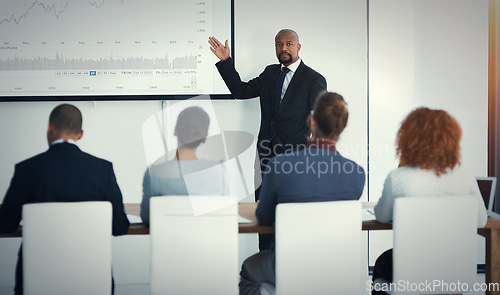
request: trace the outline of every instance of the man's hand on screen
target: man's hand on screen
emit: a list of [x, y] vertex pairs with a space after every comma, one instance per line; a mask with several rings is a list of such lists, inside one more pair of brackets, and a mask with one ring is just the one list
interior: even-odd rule
[[225, 44], [223, 44], [214, 37], [209, 37], [208, 43], [211, 45], [210, 50], [221, 60], [227, 60], [230, 56], [230, 49], [228, 45], [228, 40], [225, 41]]

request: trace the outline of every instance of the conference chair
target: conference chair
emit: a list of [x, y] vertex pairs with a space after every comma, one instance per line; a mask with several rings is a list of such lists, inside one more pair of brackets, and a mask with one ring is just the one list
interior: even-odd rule
[[[404, 282], [405, 288], [394, 288], [392, 294], [452, 294], [463, 293], [456, 288], [468, 285], [471, 289], [475, 281], [477, 269], [476, 250], [477, 236], [477, 200], [473, 197], [459, 196], [451, 197], [428, 197], [400, 198], [395, 200], [394, 211], [393, 283]], [[431, 287], [423, 287], [430, 283]]]
[[234, 295], [238, 294], [239, 267], [238, 262], [238, 203], [236, 197], [224, 196], [164, 196], [150, 198], [151, 274], [151, 291], [153, 295], [162, 294], [175, 294]]
[[111, 270], [112, 216], [112, 207], [110, 202], [69, 202], [67, 203], [37, 203], [24, 205], [22, 213], [23, 223], [22, 227], [23, 285], [25, 295], [52, 295], [56, 294], [107, 295], [111, 294], [112, 275]]
[[329, 294], [358, 295], [361, 291], [361, 240], [362, 218], [361, 201], [333, 201], [331, 202], [292, 203], [278, 204], [276, 211], [276, 291], [277, 295]]

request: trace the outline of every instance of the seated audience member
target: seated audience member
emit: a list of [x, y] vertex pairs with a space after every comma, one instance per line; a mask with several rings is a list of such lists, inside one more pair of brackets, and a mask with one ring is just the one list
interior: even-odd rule
[[[50, 114], [47, 133], [49, 149], [45, 152], [17, 164], [9, 187], [0, 208], [0, 233], [8, 233], [17, 229], [20, 223], [23, 204], [31, 203], [54, 202], [111, 201], [113, 218], [112, 223], [112, 232], [114, 236], [126, 234], [129, 226], [129, 222], [125, 213], [122, 198], [111, 163], [81, 151], [75, 143], [83, 136], [81, 112], [74, 105], [62, 104], [55, 108]], [[15, 280], [15, 294], [23, 294], [22, 251], [22, 246], [19, 251]]]
[[[263, 171], [264, 175], [261, 191], [256, 213], [259, 224], [264, 225], [273, 225], [275, 221], [275, 214], [276, 206], [281, 203], [302, 202], [316, 202], [346, 200], [358, 200], [362, 194], [365, 181], [365, 174], [363, 168], [340, 154], [335, 147], [341, 133], [347, 125], [348, 115], [347, 107], [342, 97], [338, 93], [324, 92], [316, 100], [310, 122], [312, 137], [307, 147], [301, 150], [280, 155], [272, 158], [270, 162], [268, 171]], [[245, 260], [242, 266], [240, 282], [240, 294], [260, 294], [260, 290], [269, 284], [275, 286], [275, 250], [274, 242], [269, 250], [263, 250]], [[326, 172], [323, 167], [328, 167]]]
[[[472, 173], [460, 165], [460, 151], [461, 129], [459, 123], [444, 110], [434, 110], [422, 107], [414, 110], [404, 119], [397, 134], [396, 147], [396, 153], [400, 160], [398, 168], [390, 172], [385, 181], [381, 197], [374, 209], [376, 218], [380, 222], [391, 222], [393, 218], [393, 207], [395, 198], [418, 197], [434, 197], [462, 195], [467, 195], [478, 200], [478, 227], [484, 227], [487, 221], [487, 212], [475, 178]], [[392, 283], [392, 248], [379, 256], [374, 266], [373, 279], [382, 278]], [[387, 293], [374, 290], [371, 294], [385, 294]]]
[[143, 195], [140, 213], [142, 219], [144, 223], [149, 223], [149, 206], [150, 198], [155, 196], [178, 195], [228, 195], [228, 190], [226, 186], [222, 164], [214, 161], [198, 159], [196, 152], [200, 144], [205, 142], [207, 136], [210, 119], [207, 113], [200, 107], [193, 106], [185, 109], [178, 116], [175, 128], [174, 134], [177, 138], [178, 146], [174, 160], [166, 161], [162, 158], [153, 164], [146, 170], [143, 181]]

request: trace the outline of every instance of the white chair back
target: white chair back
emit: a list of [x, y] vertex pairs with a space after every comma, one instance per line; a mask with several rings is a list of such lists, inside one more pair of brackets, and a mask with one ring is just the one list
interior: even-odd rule
[[361, 275], [361, 231], [362, 227], [361, 206], [360, 201], [334, 201], [330, 202], [296, 203], [286, 203], [277, 205], [276, 220], [276, 291], [278, 295], [329, 294], [358, 295], [361, 291], [360, 279]]
[[224, 196], [166, 196], [151, 198], [150, 203], [151, 272], [151, 294], [172, 294], [179, 295], [186, 294], [223, 295], [238, 294], [239, 267], [238, 262], [238, 203], [236, 197]]
[[[463, 287], [465, 283], [472, 287], [476, 277], [477, 211], [477, 199], [473, 197], [428, 197], [400, 198], [395, 200], [394, 213], [393, 283], [409, 286], [395, 290], [394, 294], [451, 294], [462, 293], [455, 287]], [[433, 284], [431, 288], [427, 287], [429, 284]]]
[[111, 253], [112, 231], [112, 207], [110, 202], [70, 202], [66, 203], [45, 203], [27, 204], [23, 206], [22, 246], [23, 250], [23, 279], [24, 295], [30, 295], [79, 294], [83, 295], [94, 294], [98, 295], [103, 294], [107, 295], [111, 294]]

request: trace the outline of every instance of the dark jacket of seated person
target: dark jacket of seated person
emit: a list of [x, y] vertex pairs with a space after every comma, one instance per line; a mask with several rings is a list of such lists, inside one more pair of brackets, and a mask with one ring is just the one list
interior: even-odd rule
[[269, 170], [264, 172], [264, 178], [261, 190], [261, 197], [256, 212], [256, 216], [260, 225], [273, 225], [275, 221], [275, 210], [277, 205], [281, 203], [314, 202], [349, 200], [357, 200], [362, 196], [365, 180], [364, 169], [353, 161], [344, 157], [335, 149], [335, 145], [322, 140], [310, 143], [306, 148], [292, 153], [276, 156], [270, 161]]
[[[275, 221], [275, 213], [277, 205], [281, 203], [322, 202], [330, 201], [357, 200], [362, 196], [365, 180], [365, 173], [363, 168], [353, 161], [342, 156], [335, 146], [341, 133], [346, 126], [348, 117], [347, 105], [342, 97], [338, 93], [324, 92], [316, 100], [313, 113], [310, 119], [312, 137], [307, 147], [293, 152], [283, 154], [272, 158], [268, 165], [269, 169], [263, 172], [264, 176], [256, 212], [256, 216], [260, 225], [273, 225]], [[264, 250], [246, 259], [242, 266], [239, 286], [241, 295], [261, 294], [261, 288], [270, 285], [275, 286], [275, 249], [274, 244], [272, 240], [268, 250]]]
[[[75, 107], [68, 104], [63, 104], [56, 107], [50, 114], [47, 135], [49, 149], [45, 152], [16, 164], [14, 174], [0, 208], [0, 233], [8, 233], [17, 229], [21, 221], [22, 208], [24, 204], [32, 203], [55, 202], [109, 201], [112, 205], [112, 234], [116, 236], [126, 234], [129, 226], [129, 222], [125, 213], [121, 192], [118, 186], [111, 162], [93, 156], [82, 151], [74, 144], [83, 136], [81, 112]], [[16, 272], [15, 294], [22, 294], [22, 251], [20, 248]]]

